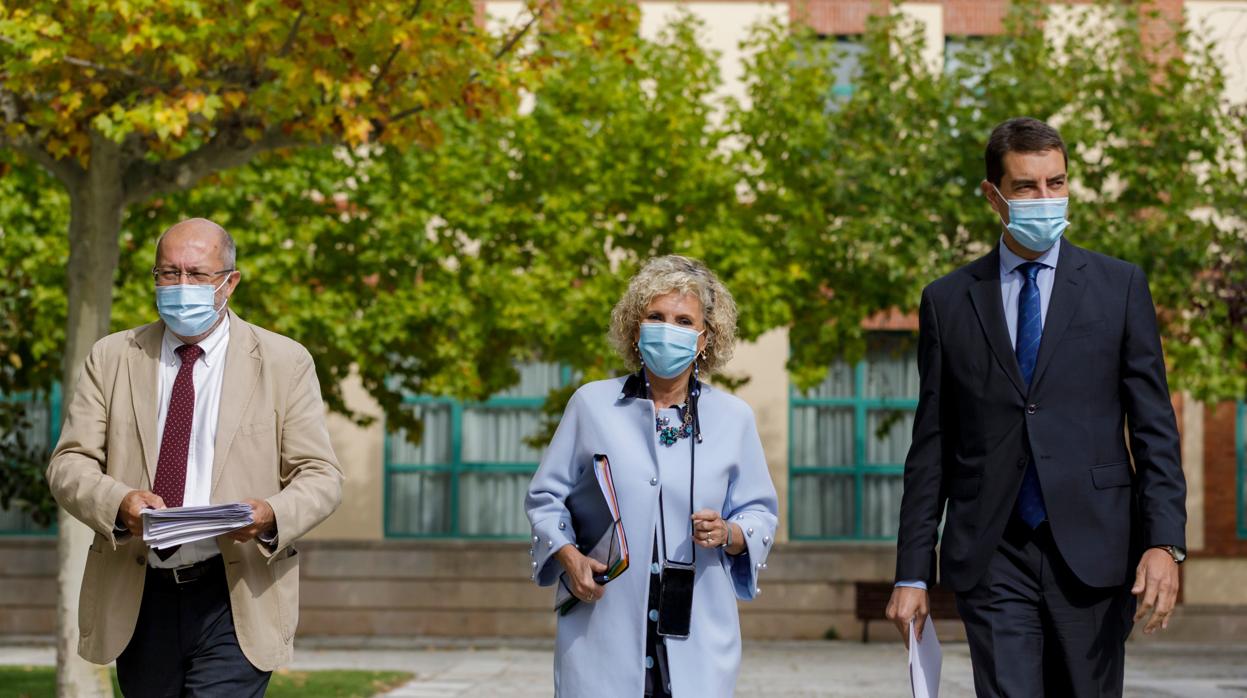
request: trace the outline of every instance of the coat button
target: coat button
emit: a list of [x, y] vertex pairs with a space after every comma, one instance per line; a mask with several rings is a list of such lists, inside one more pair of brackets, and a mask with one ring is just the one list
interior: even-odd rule
[[656, 477], [652, 477], [648, 483], [652, 486], [657, 486], [658, 482], [658, 480]]
[[1017, 462], [1017, 468], [1025, 468], [1027, 464], [1027, 457], [1020, 457]]
[[535, 535], [533, 537], [533, 541], [534, 543], [538, 543], [539, 541], [539, 536]]
[[558, 526], [559, 530], [565, 530], [566, 528], [566, 522], [560, 521]]
[[769, 545], [770, 540], [769, 536], [764, 536], [763, 541], [764, 545]]
[[751, 537], [754, 533], [754, 529], [751, 527], [747, 529], [746, 534], [746, 535]]
[[137, 565], [145, 565], [145, 558], [142, 556], [136, 556], [135, 560]]
[[1032, 403], [1027, 406], [1026, 411], [1027, 414], [1032, 415], [1036, 413], [1038, 408], [1036, 404]]

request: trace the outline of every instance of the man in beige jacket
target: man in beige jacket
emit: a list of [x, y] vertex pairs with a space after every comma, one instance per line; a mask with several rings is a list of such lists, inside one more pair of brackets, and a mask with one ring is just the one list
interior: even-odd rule
[[[272, 670], [290, 659], [298, 612], [298, 554], [291, 544], [331, 514], [340, 502], [342, 477], [325, 426], [323, 405], [311, 355], [298, 343], [244, 322], [226, 307], [240, 280], [233, 241], [225, 230], [208, 220], [190, 219], [171, 227], [158, 242], [153, 273], [160, 321], [105, 337], [93, 347], [80, 376], [46, 475], [58, 504], [97, 532], [88, 553], [79, 606], [80, 655], [100, 665], [117, 659], [118, 678], [126, 697], [195, 695], [262, 696]], [[149, 549], [142, 540], [142, 509], [240, 502], [252, 506], [254, 523], [228, 535], [162, 550]]]

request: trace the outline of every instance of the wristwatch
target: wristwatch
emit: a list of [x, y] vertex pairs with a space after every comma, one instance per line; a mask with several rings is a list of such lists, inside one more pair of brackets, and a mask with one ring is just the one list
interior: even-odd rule
[[1174, 545], [1166, 545], [1164, 546], [1158, 546], [1160, 549], [1164, 550], [1170, 554], [1176, 564], [1181, 564], [1187, 559], [1187, 554], [1185, 549]]

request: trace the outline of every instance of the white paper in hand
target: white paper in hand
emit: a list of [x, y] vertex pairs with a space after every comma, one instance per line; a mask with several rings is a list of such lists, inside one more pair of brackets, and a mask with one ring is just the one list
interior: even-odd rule
[[942, 659], [942, 650], [932, 621], [929, 616], [924, 619], [923, 632], [921, 642], [916, 638], [915, 625], [911, 620], [909, 627], [909, 665], [912, 691], [914, 698], [938, 698]]
[[253, 524], [252, 508], [242, 502], [224, 505], [154, 509], [146, 509], [141, 512], [143, 527], [143, 539], [151, 548], [160, 549], [215, 537]]

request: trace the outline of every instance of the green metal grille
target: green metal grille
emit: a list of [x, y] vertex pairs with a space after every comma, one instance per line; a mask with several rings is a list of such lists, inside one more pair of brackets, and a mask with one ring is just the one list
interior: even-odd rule
[[[41, 445], [46, 447], [49, 451], [59, 438], [61, 427], [62, 397], [60, 384], [54, 384], [48, 393], [21, 392], [8, 397], [0, 397], [2, 400], [26, 403], [36, 410], [46, 410], [46, 423], [42, 431], [46, 440]], [[0, 510], [0, 537], [21, 536], [32, 536], [45, 537], [56, 536], [57, 528], [55, 523], [48, 527], [43, 527], [36, 524], [28, 514], [19, 510]]]
[[[465, 422], [474, 414], [540, 413], [546, 395], [517, 395], [509, 393], [480, 402], [463, 402], [447, 398], [414, 396], [403, 401], [410, 408], [422, 411], [425, 418], [425, 441], [433, 437], [428, 428], [446, 430], [444, 443], [430, 442], [419, 448], [408, 446], [403, 432], [386, 430], [384, 449], [384, 535], [389, 538], [516, 540], [528, 537], [527, 526], [519, 530], [522, 513], [522, 497], [512, 496], [521, 483], [526, 483], [539, 465], [538, 458], [515, 460], [469, 457], [475, 444], [465, 444]], [[492, 527], [488, 517], [465, 517], [464, 501], [473, 498], [485, 500], [488, 506], [491, 491], [496, 488], [511, 491], [497, 501], [498, 525]], [[398, 478], [408, 478], [409, 485], [414, 477], [421, 494], [418, 499], [398, 488]], [[556, 388], [566, 386], [574, 377], [568, 367], [560, 367]], [[531, 450], [514, 444], [532, 434], [514, 433], [505, 445], [514, 447], [506, 450]], [[415, 525], [403, 522], [414, 514], [421, 519]], [[422, 456], [415, 462], [409, 457], [417, 450]], [[418, 507], [426, 509], [423, 513], [410, 510]]]
[[[909, 394], [892, 396], [872, 395], [867, 383], [873, 357], [869, 356], [852, 367], [840, 364], [829, 369], [829, 375], [838, 370], [852, 387], [839, 395], [813, 395], [794, 390], [790, 392], [788, 457], [789, 529], [792, 540], [886, 541], [894, 539], [894, 534], [881, 534], [882, 523], [868, 524], [868, 514], [874, 520], [899, 505], [899, 483], [904, 471], [904, 451], [909, 447], [908, 432], [899, 440], [897, 429], [905, 428], [918, 403]], [[802, 438], [797, 420], [799, 411], [807, 408], [822, 408], [845, 416], [851, 413], [851, 433], [843, 437], [852, 441], [832, 449], [844, 455], [843, 462], [809, 462], [798, 453], [812, 449], [798, 447], [797, 439]], [[813, 504], [803, 495], [802, 488], [825, 483], [830, 479], [837, 479], [844, 485], [842, 496]], [[876, 425], [884, 419], [890, 420], [891, 448], [882, 448], [871, 423]], [[869, 456], [873, 444], [875, 451], [885, 451], [886, 458]], [[825, 510], [812, 511], [811, 506]], [[824, 529], [812, 534], [811, 529]]]

